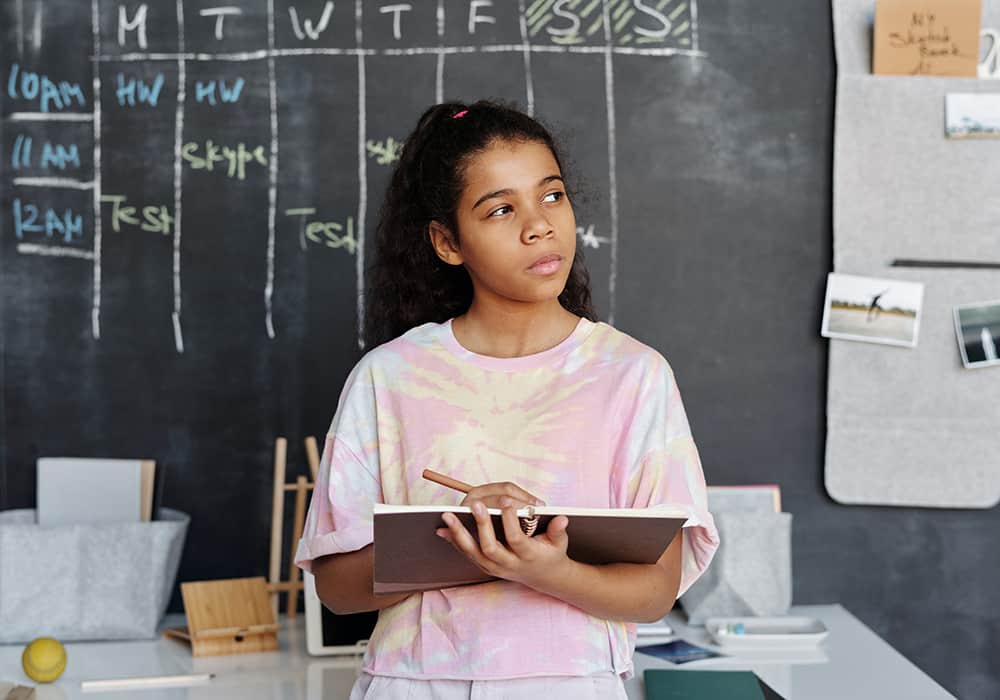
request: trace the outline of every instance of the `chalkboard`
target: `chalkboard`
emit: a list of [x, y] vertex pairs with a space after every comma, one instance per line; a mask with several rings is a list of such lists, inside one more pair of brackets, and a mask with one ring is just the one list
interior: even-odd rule
[[1000, 564], [991, 552], [997, 513], [839, 506], [822, 489], [827, 344], [818, 334], [825, 276], [831, 267], [831, 173], [834, 77], [830, 7], [819, 0], [775, 0], [764, 3], [681, 0], [545, 0], [333, 3], [322, 0], [142, 3], [131, 0], [2, 0], [2, 370], [0, 508], [33, 507], [36, 457], [58, 455], [152, 458], [167, 469], [164, 503], [192, 515], [180, 580], [259, 575], [266, 572], [274, 437], [290, 438], [290, 463], [304, 465], [301, 437], [325, 434], [343, 381], [358, 357], [364, 268], [378, 208], [399, 145], [424, 107], [438, 100], [510, 99], [555, 127], [581, 191], [576, 214], [600, 316], [664, 353], [675, 369], [710, 484], [778, 482], [794, 518], [794, 601], [840, 602], [948, 688], [966, 697], [1000, 695], [995, 610]]

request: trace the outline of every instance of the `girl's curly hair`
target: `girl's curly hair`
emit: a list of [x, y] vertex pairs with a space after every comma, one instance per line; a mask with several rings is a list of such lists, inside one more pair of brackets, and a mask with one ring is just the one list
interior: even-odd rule
[[[497, 141], [537, 142], [549, 147], [562, 172], [560, 152], [549, 131], [532, 117], [501, 103], [483, 100], [470, 104], [452, 102], [435, 105], [425, 111], [404, 144], [399, 161], [391, 177], [375, 233], [374, 259], [369, 271], [365, 302], [364, 344], [369, 349], [390, 340], [425, 322], [442, 322], [465, 312], [471, 304], [474, 289], [465, 267], [445, 264], [434, 251], [428, 232], [431, 221], [438, 221], [457, 237], [456, 208], [464, 187], [465, 170], [473, 157]], [[589, 276], [578, 247], [565, 288], [558, 298], [564, 309], [596, 322], [589, 284]]]

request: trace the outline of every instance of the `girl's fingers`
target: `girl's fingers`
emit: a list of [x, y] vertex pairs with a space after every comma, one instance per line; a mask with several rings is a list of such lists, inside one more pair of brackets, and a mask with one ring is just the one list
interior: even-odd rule
[[476, 523], [479, 537], [479, 551], [489, 560], [501, 565], [507, 563], [509, 554], [505, 547], [497, 541], [491, 517], [483, 503], [475, 500], [471, 506]]
[[565, 515], [560, 515], [553, 519], [549, 524], [546, 531], [546, 535], [552, 544], [565, 550], [568, 546], [568, 536], [567, 529], [569, 524], [569, 520]]
[[461, 505], [466, 505], [473, 500], [483, 500], [491, 507], [499, 507], [500, 498], [507, 497], [519, 501], [525, 505], [545, 505], [539, 498], [511, 482], [494, 482], [477, 486], [470, 490]]
[[509, 502], [503, 507], [501, 516], [506, 542], [511, 551], [516, 555], [520, 556], [525, 553], [528, 538], [521, 529], [520, 521], [516, 513], [517, 508], [516, 504]]
[[442, 517], [448, 528], [449, 534], [447, 538], [451, 545], [471, 560], [485, 572], [490, 563], [482, 555], [478, 544], [459, 519], [450, 513], [445, 513]]
[[508, 577], [517, 570], [520, 562], [529, 552], [530, 546], [529, 537], [523, 533], [517, 511], [522, 504], [512, 497], [500, 496], [497, 503], [502, 507], [501, 519], [506, 546], [498, 540], [492, 519], [485, 504], [477, 499], [469, 499], [469, 504], [476, 526], [477, 540], [454, 513], [442, 513], [442, 520], [448, 526], [437, 531], [442, 536], [454, 547], [487, 573], [504, 578]]

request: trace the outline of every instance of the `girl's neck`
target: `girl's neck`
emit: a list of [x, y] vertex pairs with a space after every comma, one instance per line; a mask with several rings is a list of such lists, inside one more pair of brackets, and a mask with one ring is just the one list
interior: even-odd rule
[[477, 354], [501, 358], [521, 357], [542, 352], [557, 345], [568, 337], [578, 325], [580, 318], [566, 310], [554, 299], [552, 303], [520, 309], [486, 308], [474, 300], [468, 311], [452, 321], [452, 330], [456, 339], [466, 349]]

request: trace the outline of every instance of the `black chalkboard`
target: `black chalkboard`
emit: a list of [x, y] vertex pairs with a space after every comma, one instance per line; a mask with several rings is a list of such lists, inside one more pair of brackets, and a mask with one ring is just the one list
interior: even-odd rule
[[831, 266], [831, 166], [835, 74], [829, 1], [722, 2], [637, 0], [410, 3], [234, 0], [221, 10], [210, 2], [142, 3], [132, 0], [2, 0], [2, 286], [0, 508], [33, 507], [36, 457], [58, 455], [154, 458], [169, 469], [163, 502], [193, 516], [179, 578], [185, 581], [266, 573], [274, 437], [289, 437], [291, 464], [304, 465], [301, 437], [325, 435], [344, 377], [359, 357], [359, 299], [365, 253], [397, 147], [425, 106], [441, 99], [511, 99], [554, 126], [581, 188], [577, 216], [600, 316], [665, 353], [676, 371], [710, 484], [778, 482], [794, 521], [794, 601], [840, 602], [943, 684], [964, 697], [1000, 696], [995, 614], [1000, 564], [991, 555], [998, 513], [839, 506], [822, 489], [826, 346], [818, 333], [825, 275]]

